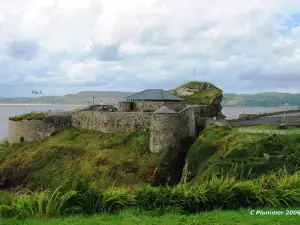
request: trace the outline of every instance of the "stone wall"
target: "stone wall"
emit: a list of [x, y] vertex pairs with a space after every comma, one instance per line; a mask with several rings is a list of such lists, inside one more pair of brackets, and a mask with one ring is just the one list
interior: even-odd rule
[[126, 101], [122, 102], [118, 102], [118, 111], [123, 112], [128, 112], [130, 111], [132, 102], [129, 102]]
[[[9, 121], [8, 141], [11, 143], [19, 142], [23, 136], [24, 141], [36, 141], [47, 137], [54, 133], [66, 128], [71, 128], [71, 127], [98, 131], [106, 133], [123, 132], [151, 132], [150, 148], [152, 152], [157, 152], [161, 149], [170, 147], [173, 148], [179, 147], [180, 140], [187, 137], [197, 137], [200, 131], [199, 128], [205, 125], [205, 119], [202, 113], [205, 113], [202, 106], [191, 105], [177, 113], [163, 114], [147, 112], [112, 112], [90, 111], [81, 111], [69, 114], [57, 113], [49, 114], [48, 118], [41, 120], [37, 120]], [[159, 102], [153, 109], [162, 105], [167, 105], [175, 111], [181, 108], [185, 104], [179, 103], [165, 103]], [[137, 105], [142, 108], [147, 107], [147, 103], [138, 102]]]
[[86, 111], [82, 112], [78, 112], [72, 115], [72, 127], [92, 130], [99, 131], [107, 133], [116, 132], [121, 132], [144, 131], [150, 131], [150, 125], [151, 121], [152, 113], [138, 112], [99, 112]]
[[99, 111], [104, 112], [104, 111], [108, 112], [116, 110], [114, 109], [116, 108], [110, 105], [93, 105], [88, 107], [85, 109], [79, 111]]
[[180, 122], [181, 133], [183, 138], [186, 137], [195, 137], [198, 135], [198, 131], [197, 127], [200, 126], [202, 121], [199, 120], [200, 116], [201, 118], [201, 113], [203, 113], [202, 108], [198, 105], [191, 105], [180, 111], [179, 114], [181, 119]]
[[[118, 111], [121, 112], [125, 112], [136, 111], [141, 112], [144, 110], [152, 110], [154, 111], [164, 106], [165, 106], [176, 111], [177, 112], [181, 110], [186, 107], [186, 104], [183, 102], [150, 102], [144, 101], [146, 102], [119, 102], [118, 105]], [[131, 110], [131, 104], [133, 104], [133, 110]]]
[[71, 115], [56, 115], [42, 120], [33, 120], [13, 121], [9, 120], [8, 134], [7, 141], [12, 144], [20, 142], [22, 138], [24, 141], [34, 141], [42, 139], [48, 137], [52, 134], [61, 130], [65, 128], [71, 128]]
[[154, 153], [157, 153], [162, 150], [171, 148], [174, 149], [178, 149], [180, 146], [180, 129], [179, 131], [180, 122], [179, 124], [180, 119], [178, 114], [153, 114], [152, 122], [151, 124], [150, 145], [150, 151]]

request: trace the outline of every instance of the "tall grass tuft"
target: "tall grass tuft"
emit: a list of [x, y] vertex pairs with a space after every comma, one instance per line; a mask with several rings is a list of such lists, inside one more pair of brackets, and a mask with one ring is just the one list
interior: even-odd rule
[[135, 196], [126, 189], [120, 189], [122, 188], [117, 189], [113, 188], [108, 188], [108, 189], [102, 192], [101, 195], [101, 199], [100, 212], [105, 213], [113, 213], [118, 212], [126, 208], [129, 208], [135, 205]]
[[29, 193], [15, 196], [12, 200], [10, 205], [8, 205], [5, 209], [5, 216], [9, 215], [14, 214], [13, 216], [22, 217], [31, 217], [38, 216], [43, 217], [56, 216], [60, 216], [64, 211], [71, 206], [67, 203], [75, 194], [76, 196], [76, 191], [72, 190], [64, 193], [60, 191], [60, 188], [57, 188], [54, 192], [46, 191], [38, 193]]
[[128, 208], [133, 208], [137, 210], [147, 210], [158, 216], [170, 211], [174, 211], [184, 213], [192, 213], [209, 210], [221, 209], [225, 210], [245, 208], [258, 208], [267, 207], [276, 208], [289, 206], [290, 207], [300, 206], [300, 171], [290, 176], [286, 168], [276, 172], [254, 179], [242, 181], [229, 175], [223, 176], [214, 175], [209, 180], [196, 184], [181, 184], [174, 187], [164, 187], [138, 186], [131, 189], [109, 187], [108, 189], [98, 191], [87, 186], [69, 190], [59, 188], [53, 191], [48, 190], [40, 193], [29, 193], [20, 195], [12, 196], [6, 192], [0, 192], [0, 216], [11, 217], [31, 217], [35, 216], [44, 217], [52, 217], [71, 214], [91, 215], [101, 213], [115, 213]]

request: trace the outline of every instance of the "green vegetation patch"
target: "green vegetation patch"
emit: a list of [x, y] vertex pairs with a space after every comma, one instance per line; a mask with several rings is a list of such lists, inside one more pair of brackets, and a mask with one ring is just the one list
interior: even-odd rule
[[[187, 103], [193, 104], [210, 105], [212, 102], [217, 103], [213, 101], [215, 100], [216, 101], [221, 102], [222, 98], [222, 90], [214, 86], [213, 84], [206, 82], [191, 81], [191, 82], [186, 83], [174, 89], [170, 90], [170, 92], [184, 99]], [[190, 95], [183, 95], [179, 93], [180, 88], [181, 89], [186, 89], [188, 92], [189, 90], [194, 93]], [[202, 90], [200, 87], [201, 85], [203, 88]]]
[[277, 170], [281, 168], [286, 168], [289, 174], [299, 170], [300, 156], [300, 135], [283, 135], [249, 134], [236, 132], [235, 128], [225, 127], [218, 127], [214, 126], [205, 129], [190, 149], [186, 158], [187, 168], [186, 177], [188, 173], [192, 181], [199, 182], [208, 179], [213, 175], [222, 176], [227, 174], [231, 176], [235, 176], [239, 179], [248, 179], [257, 177]]
[[46, 113], [28, 113], [24, 114], [12, 117], [9, 117], [9, 120], [15, 121], [30, 120], [43, 120], [47, 118], [48, 118], [48, 114]]
[[282, 107], [286, 102], [290, 105], [299, 106], [300, 104], [299, 98], [300, 94], [280, 93], [259, 93], [255, 94], [224, 94], [223, 102], [223, 105], [228, 106], [233, 106], [252, 107], [256, 107], [258, 106], [263, 107]]
[[[130, 188], [117, 188], [113, 187], [103, 190], [97, 190], [84, 186], [78, 186], [72, 189], [60, 188], [38, 192], [30, 192], [12, 195], [7, 192], [0, 192], [0, 218], [32, 218], [43, 217], [43, 218], [78, 215], [112, 214], [116, 215], [127, 210], [131, 210], [138, 214], [142, 212], [150, 213], [154, 216], [160, 216], [172, 213], [183, 214], [187, 215], [193, 213], [197, 213], [205, 211], [213, 211], [217, 209], [230, 210], [244, 209], [259, 210], [264, 208], [283, 209], [287, 207], [299, 207], [300, 199], [300, 174], [296, 173], [292, 175], [287, 174], [285, 170], [284, 170], [256, 179], [245, 181], [240, 181], [234, 178], [224, 176], [219, 178], [215, 176], [208, 180], [196, 185], [178, 185], [174, 187], [163, 187], [137, 186]], [[295, 217], [300, 215], [294, 214]]]
[[63, 184], [67, 184], [71, 185], [80, 182], [88, 182], [90, 185], [98, 188], [112, 186], [130, 186], [138, 184], [144, 185], [150, 183], [149, 176], [149, 170], [153, 170], [161, 163], [165, 165], [165, 156], [167, 152], [163, 151], [158, 154], [151, 153], [149, 149], [149, 133], [105, 133], [86, 130], [71, 129], [67, 129], [47, 139], [37, 142], [15, 144], [11, 146], [4, 144], [0, 149], [0, 187], [5, 188], [13, 188], [22, 185], [34, 189], [56, 187]]
[[[264, 130], [281, 130], [279, 129], [278, 129], [276, 124], [270, 124], [268, 125], [254, 125], [244, 126], [234, 127], [237, 129], [247, 129]], [[300, 128], [298, 128], [295, 126], [287, 126], [288, 129], [286, 130], [300, 130]]]
[[[296, 215], [295, 216], [261, 215], [250, 215], [251, 208], [246, 210], [226, 211], [217, 210], [212, 212], [202, 212], [197, 214], [187, 215], [183, 215], [175, 212], [162, 215], [159, 211], [144, 212], [129, 210], [113, 215], [103, 214], [105, 215], [96, 215], [87, 217], [83, 216], [75, 216], [64, 218], [38, 218], [21, 220], [19, 219], [0, 219], [0, 223], [10, 225], [41, 225], [39, 224], [48, 225], [83, 225], [81, 224], [90, 225], [137, 225], [135, 224], [146, 225], [160, 224], [169, 225], [184, 225], [188, 224], [199, 225], [203, 224], [210, 225], [220, 224], [227, 225], [252, 225], [259, 224], [270, 225], [279, 224], [281, 225], [300, 224], [300, 217]], [[273, 211], [286, 211], [286, 209], [278, 210], [280, 209], [261, 209], [262, 212]], [[295, 209], [295, 211], [299, 211], [299, 209]]]

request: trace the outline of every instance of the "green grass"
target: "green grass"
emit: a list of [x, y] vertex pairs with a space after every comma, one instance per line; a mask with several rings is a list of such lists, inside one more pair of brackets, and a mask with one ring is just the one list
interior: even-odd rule
[[[265, 130], [281, 130], [277, 128], [277, 125], [273, 124], [269, 124], [267, 125], [256, 125], [244, 126], [234, 127], [237, 129], [250, 129]], [[298, 128], [295, 126], [288, 126], [288, 129], [286, 130], [300, 130], [300, 128]]]
[[71, 129], [67, 129], [53, 136], [41, 141], [15, 144], [11, 146], [6, 143], [0, 146], [0, 187], [7, 188], [21, 185], [32, 188], [42, 188], [56, 187], [67, 182], [76, 182], [76, 180], [88, 180], [90, 184], [100, 188], [113, 185], [118, 186], [123, 186], [149, 183], [148, 172], [149, 169], [158, 166], [166, 153], [163, 151], [158, 154], [154, 154], [149, 151], [149, 133], [105, 133], [86, 130]]
[[[219, 100], [220, 97], [221, 99], [222, 91], [222, 90], [207, 82], [204, 82], [192, 81], [187, 83], [186, 83], [174, 89], [170, 90], [170, 92], [184, 99], [187, 103], [194, 104], [209, 105], [213, 99]], [[187, 96], [182, 96], [178, 95], [178, 89], [182, 89], [180, 88], [188, 88], [193, 89], [197, 89], [199, 90], [197, 91], [192, 91], [195, 92], [191, 95]], [[210, 85], [210, 89], [200, 90], [197, 88], [199, 88], [199, 84], [208, 84]]]
[[251, 177], [257, 177], [263, 174], [286, 167], [291, 172], [298, 171], [300, 162], [300, 134], [293, 134], [287, 135], [242, 133], [236, 131], [236, 128], [224, 127], [208, 127], [203, 131], [198, 139], [189, 150], [186, 161], [187, 165], [187, 170], [184, 174], [191, 179], [200, 182], [204, 180], [209, 179], [212, 174], [217, 174], [221, 176], [225, 174], [230, 174], [242, 179], [248, 179], [249, 173], [251, 173]]
[[[124, 225], [122, 224], [130, 225], [134, 225], [138, 224], [143, 225], [157, 225], [155, 224], [170, 225], [178, 224], [187, 225], [214, 225], [218, 224], [229, 225], [255, 225], [259, 224], [282, 225], [300, 224], [300, 216], [296, 215], [292, 216], [288, 216], [282, 215], [283, 216], [269, 215], [265, 216], [259, 215], [250, 215], [251, 208], [246, 210], [236, 211], [220, 211], [206, 212], [190, 215], [182, 215], [174, 213], [169, 213], [164, 215], [160, 215], [159, 212], [145, 212], [125, 211], [115, 215], [101, 215], [86, 217], [81, 216], [53, 219], [47, 218], [41, 219], [41, 218], [21, 220], [15, 219], [0, 219], [0, 223], [4, 225], [77, 225]], [[280, 209], [275, 209], [273, 210], [277, 211]]]
[[9, 120], [15, 121], [30, 120], [42, 120], [46, 118], [48, 118], [48, 114], [46, 113], [28, 113], [24, 114], [12, 117], [9, 117]]
[[240, 181], [234, 177], [226, 176], [220, 177], [214, 176], [206, 180], [199, 183], [193, 184], [178, 185], [174, 187], [162, 187], [138, 186], [131, 188], [111, 188], [99, 190], [92, 189], [86, 186], [78, 186], [74, 189], [69, 190], [65, 187], [33, 193], [29, 192], [25, 194], [11, 195], [6, 192], [0, 193], [0, 217], [11, 218], [54, 217], [77, 215], [90, 215], [107, 213], [112, 214], [130, 209], [134, 210], [160, 213], [161, 215], [171, 212], [175, 212], [183, 214], [191, 214], [205, 211], [224, 210], [234, 210], [250, 208], [256, 209], [267, 208], [290, 208], [299, 206], [300, 200], [300, 173], [295, 173], [290, 176], [286, 170], [281, 170], [278, 172], [264, 175], [259, 178], [250, 180]]

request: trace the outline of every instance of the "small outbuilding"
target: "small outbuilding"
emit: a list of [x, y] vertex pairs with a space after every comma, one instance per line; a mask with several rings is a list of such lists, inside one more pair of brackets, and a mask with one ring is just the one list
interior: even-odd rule
[[185, 105], [182, 98], [181, 98], [161, 89], [146, 89], [146, 90], [139, 92], [129, 96], [125, 97], [124, 101], [119, 102], [118, 106], [118, 110], [121, 111], [125, 112], [138, 111], [145, 111], [149, 112], [154, 111], [164, 106], [166, 106], [176, 111], [183, 109]]

